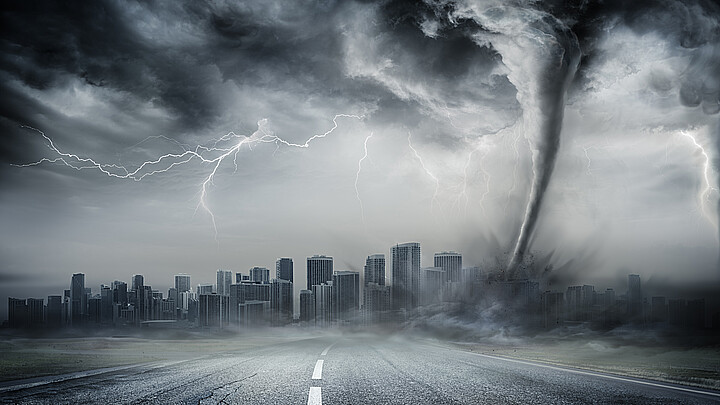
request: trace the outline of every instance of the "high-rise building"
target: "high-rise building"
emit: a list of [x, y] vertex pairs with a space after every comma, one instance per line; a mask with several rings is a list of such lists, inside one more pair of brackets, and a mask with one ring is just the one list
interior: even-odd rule
[[334, 306], [335, 318], [340, 322], [347, 322], [358, 318], [360, 306], [360, 273], [351, 271], [339, 271], [334, 273], [332, 282], [334, 297]]
[[212, 294], [213, 290], [213, 285], [211, 284], [199, 284], [197, 287], [197, 294], [198, 296], [203, 295]]
[[270, 273], [269, 269], [262, 267], [252, 267], [249, 272], [250, 274], [250, 281], [255, 282], [266, 283], [270, 283]]
[[63, 313], [62, 308], [62, 296], [58, 295], [49, 295], [47, 303], [46, 317], [47, 325], [54, 328], [59, 327], [63, 324], [62, 317]]
[[128, 304], [127, 285], [125, 282], [115, 280], [112, 284], [113, 290], [113, 303], [120, 304], [124, 307]]
[[642, 319], [642, 309], [643, 303], [641, 289], [641, 283], [640, 276], [635, 274], [630, 274], [628, 277], [628, 292], [627, 296], [628, 300], [628, 315], [631, 320], [638, 321]]
[[316, 255], [307, 258], [307, 289], [311, 290], [313, 285], [318, 285], [332, 281], [333, 265], [333, 258], [328, 256], [320, 255]]
[[434, 254], [434, 267], [442, 268], [445, 272], [446, 281], [451, 282], [462, 282], [462, 255], [456, 252], [442, 252]]
[[101, 300], [100, 317], [101, 322], [107, 324], [112, 323], [113, 319], [113, 294], [112, 290], [109, 286], [105, 285], [101, 285], [100, 296]]
[[27, 304], [25, 299], [20, 299], [9, 297], [8, 300], [8, 319], [10, 327], [24, 327], [28, 326], [29, 322], [29, 318]]
[[332, 281], [329, 281], [328, 283], [312, 286], [312, 293], [315, 300], [315, 322], [317, 326], [326, 327], [331, 325], [334, 320], [333, 290]]
[[144, 279], [143, 275], [134, 275], [132, 278], [131, 289], [134, 290], [142, 289], [144, 285]]
[[386, 267], [384, 254], [374, 254], [366, 257], [366, 263], [364, 269], [364, 285], [371, 283], [381, 285], [385, 285], [385, 271]]
[[174, 276], [175, 286], [176, 291], [178, 294], [187, 291], [191, 291], [191, 276], [187, 274], [179, 274]]
[[74, 325], [82, 324], [84, 316], [86, 315], [87, 307], [87, 296], [85, 293], [85, 275], [82, 273], [76, 273], [72, 275], [70, 292], [71, 310], [70, 322]]
[[217, 294], [225, 296], [230, 296], [230, 286], [232, 283], [232, 271], [219, 269], [217, 272], [217, 277], [216, 290]]
[[285, 280], [293, 282], [293, 274], [294, 270], [292, 258], [279, 258], [276, 262], [276, 278], [280, 280]]
[[293, 319], [293, 283], [287, 280], [281, 279], [273, 279], [271, 284], [270, 293], [270, 306], [272, 323], [275, 325], [283, 325], [291, 323]]
[[314, 298], [313, 294], [311, 290], [300, 290], [300, 310], [299, 319], [301, 322], [305, 322], [314, 323], [315, 317], [315, 305]]
[[426, 267], [421, 269], [421, 302], [425, 305], [438, 303], [442, 301], [444, 290], [446, 277], [445, 270], [441, 267]]
[[419, 294], [420, 282], [420, 244], [413, 242], [394, 245], [391, 250], [392, 260], [392, 305], [394, 310], [401, 310], [399, 309], [411, 310], [417, 307]]
[[229, 296], [225, 296], [214, 293], [209, 294], [204, 294], [199, 296], [199, 322], [200, 326], [211, 327], [221, 327], [227, 325], [229, 321]]
[[388, 320], [387, 314], [391, 307], [391, 287], [389, 286], [372, 283], [364, 285], [363, 294], [363, 308], [366, 323], [373, 324]]
[[44, 323], [45, 314], [44, 299], [28, 298], [27, 301], [28, 317], [29, 325], [32, 327], [41, 327]]

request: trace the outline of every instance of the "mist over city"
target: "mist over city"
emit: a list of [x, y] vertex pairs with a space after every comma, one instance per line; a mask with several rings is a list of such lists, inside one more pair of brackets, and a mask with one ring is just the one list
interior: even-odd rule
[[[127, 402], [343, 403], [408, 403], [525, 403], [539, 387], [554, 387], [571, 369], [578, 385], [589, 384], [590, 396], [571, 390], [547, 391], [544, 402], [698, 402], [718, 400], [720, 302], [720, 6], [710, 0], [604, 1], [241, 1], [133, 3], [103, 2], [13, 2], [2, 5], [0, 53], [0, 222], [0, 346], [8, 357], [1, 363], [0, 395], [12, 402], [101, 402], [114, 388], [116, 373], [161, 373], [186, 363], [209, 370], [187, 394], [143, 388]], [[56, 396], [50, 388], [111, 376], [99, 392]], [[402, 391], [393, 399], [384, 398], [371, 370], [387, 366], [388, 384]], [[258, 388], [276, 386], [268, 366], [286, 370], [292, 382], [271, 396]], [[467, 387], [493, 386], [495, 378], [523, 382], [525, 388], [478, 391]], [[454, 372], [434, 391], [430, 363]], [[245, 373], [213, 390], [215, 375]], [[429, 349], [434, 355], [425, 368], [412, 369]], [[158, 387], [183, 379], [156, 375]]]

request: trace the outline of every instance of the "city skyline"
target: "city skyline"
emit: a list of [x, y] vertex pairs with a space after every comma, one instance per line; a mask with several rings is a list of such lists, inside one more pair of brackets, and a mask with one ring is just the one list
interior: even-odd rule
[[[360, 272], [367, 252], [385, 252], [387, 246], [416, 238], [428, 246], [463, 251], [468, 264], [509, 252], [508, 265], [524, 250], [548, 251], [556, 280], [613, 279], [618, 273], [643, 272], [656, 283], [704, 293], [720, 285], [717, 202], [718, 62], [717, 5], [689, 0], [668, 8], [651, 4], [559, 5], [521, 2], [496, 14], [491, 2], [474, 8], [458, 3], [349, 2], [303, 5], [267, 2], [186, 6], [174, 4], [128, 7], [108, 1], [74, 7], [18, 5], [3, 15], [6, 38], [2, 45], [0, 127], [4, 135], [0, 153], [0, 218], [4, 224], [0, 239], [0, 295], [29, 290], [38, 279], [60, 288], [67, 272], [103, 273], [94, 284], [121, 274], [140, 272], [163, 281], [179, 271], [263, 266], [271, 270], [276, 247], [297, 260], [317, 250], [346, 261], [337, 266]], [[533, 43], [520, 40], [537, 25], [556, 41]]]

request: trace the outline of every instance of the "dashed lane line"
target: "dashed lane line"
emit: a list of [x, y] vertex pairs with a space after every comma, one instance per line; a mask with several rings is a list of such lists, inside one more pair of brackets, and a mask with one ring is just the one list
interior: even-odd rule
[[325, 360], [317, 360], [312, 376], [313, 381], [314, 380], [318, 380], [322, 379], [322, 372], [324, 361]]
[[319, 387], [311, 387], [309, 391], [308, 402], [307, 400], [307, 405], [322, 405], [322, 399], [321, 388]]

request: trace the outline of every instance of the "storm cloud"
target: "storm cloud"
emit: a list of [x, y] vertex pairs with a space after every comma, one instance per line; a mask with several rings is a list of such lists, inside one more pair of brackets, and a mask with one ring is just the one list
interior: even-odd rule
[[[556, 280], [607, 281], [631, 271], [692, 287], [718, 281], [718, 169], [720, 158], [720, 7], [712, 1], [429, 1], [393, 1], [138, 2], [21, 2], [2, 5], [0, 53], [0, 183], [1, 251], [2, 297], [21, 287], [69, 283], [70, 273], [83, 271], [91, 287], [140, 272], [153, 287], [168, 288], [174, 273], [192, 273], [193, 283], [212, 282], [217, 267], [241, 271], [256, 265], [271, 267], [276, 257], [294, 256], [299, 280], [305, 255], [329, 253], [350, 268], [361, 266], [367, 254], [386, 252], [393, 243], [420, 240], [426, 265], [434, 251], [457, 249], [471, 266], [504, 254], [517, 258], [532, 250], [550, 252]], [[213, 166], [195, 159], [137, 182], [110, 178], [95, 170], [75, 170], [57, 162], [28, 167], [13, 166], [59, 157], [31, 127], [43, 131], [61, 151], [132, 169], [163, 155], [210, 144], [229, 133], [251, 135], [260, 129], [295, 144], [332, 129], [337, 114], [357, 115], [363, 119], [338, 117], [336, 130], [301, 149], [275, 143], [253, 145], [219, 165], [206, 199], [217, 221], [217, 243], [208, 213], [196, 209], [202, 184]], [[357, 172], [367, 138], [367, 158]], [[61, 292], [38, 289], [38, 295]]]

